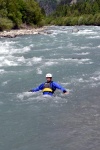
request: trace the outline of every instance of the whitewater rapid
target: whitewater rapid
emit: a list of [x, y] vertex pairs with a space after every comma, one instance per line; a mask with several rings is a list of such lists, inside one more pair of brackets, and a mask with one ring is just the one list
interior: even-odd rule
[[[100, 122], [100, 57], [100, 27], [96, 26], [86, 26], [68, 27], [50, 26], [47, 30], [50, 34], [29, 35], [21, 36], [12, 39], [6, 38], [1, 38], [0, 41], [0, 115], [0, 127], [1, 131], [0, 136], [0, 144], [1, 150], [62, 150], [81, 150], [90, 150], [100, 150], [100, 130], [99, 126]], [[41, 83], [45, 82], [45, 73], [52, 73], [54, 81], [59, 83], [69, 91], [69, 95], [64, 95], [61, 91], [57, 90], [52, 98], [48, 96], [44, 97], [41, 91], [34, 93], [27, 92], [32, 88], [36, 87]], [[78, 28], [79, 32], [72, 32], [77, 28]]]

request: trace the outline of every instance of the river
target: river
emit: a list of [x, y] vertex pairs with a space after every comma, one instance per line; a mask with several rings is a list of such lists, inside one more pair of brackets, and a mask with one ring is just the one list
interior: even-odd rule
[[[0, 39], [0, 150], [100, 150], [100, 27], [96, 26], [82, 26], [76, 27], [80, 30], [77, 32], [71, 32], [75, 27], [56, 26], [52, 26], [47, 29], [52, 34], [44, 35], [41, 34], [37, 35], [33, 35], [19, 36], [15, 38], [11, 39], [3, 38]], [[57, 82], [67, 89], [70, 93], [67, 95], [63, 94], [61, 91], [57, 90], [54, 95], [54, 97], [44, 97], [41, 91], [34, 93], [27, 92], [32, 88], [36, 87], [45, 81], [45, 73], [53, 73], [53, 81]]]

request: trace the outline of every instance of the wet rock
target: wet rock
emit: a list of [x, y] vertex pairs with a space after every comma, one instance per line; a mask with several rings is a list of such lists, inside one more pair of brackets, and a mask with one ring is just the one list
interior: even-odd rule
[[8, 35], [4, 37], [10, 38], [14, 38], [18, 35]]
[[0, 37], [14, 38], [17, 36], [26, 35], [30, 35], [34, 34], [34, 35], [42, 33], [44, 33], [44, 30], [47, 28], [45, 27], [41, 28], [33, 29], [22, 29], [16, 30], [6, 31], [0, 32]]
[[80, 30], [76, 28], [71, 30], [73, 31], [71, 32], [75, 32], [75, 33], [79, 31]]
[[54, 32], [48, 31], [41, 31], [43, 32], [38, 32], [38, 34], [47, 35], [48, 34], [52, 34]]
[[54, 32], [49, 31], [45, 32], [48, 34], [52, 34]]

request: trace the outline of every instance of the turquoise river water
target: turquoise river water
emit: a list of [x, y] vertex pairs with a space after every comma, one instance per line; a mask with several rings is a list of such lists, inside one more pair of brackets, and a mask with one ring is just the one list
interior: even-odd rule
[[[44, 35], [32, 35], [20, 36], [12, 39], [2, 38], [0, 40], [0, 150], [100, 150], [100, 27], [94, 26], [82, 26], [78, 27], [79, 32], [72, 32], [73, 27], [55, 27], [53, 26], [48, 28], [48, 32], [52, 34]], [[36, 87], [41, 83], [45, 82], [45, 73], [53, 73], [53, 80], [59, 83], [69, 91], [68, 95], [63, 94], [61, 91], [57, 90], [55, 93], [54, 97], [43, 97], [42, 92], [30, 93], [28, 92], [31, 88]]]

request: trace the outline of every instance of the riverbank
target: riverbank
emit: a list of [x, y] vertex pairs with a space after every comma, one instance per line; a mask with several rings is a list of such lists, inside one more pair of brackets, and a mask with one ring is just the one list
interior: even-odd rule
[[18, 36], [27, 35], [38, 34], [42, 34], [47, 33], [45, 31], [47, 28], [47, 26], [43, 26], [45, 27], [38, 28], [24, 29], [13, 30], [0, 32], [0, 37], [14, 38]]

